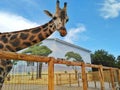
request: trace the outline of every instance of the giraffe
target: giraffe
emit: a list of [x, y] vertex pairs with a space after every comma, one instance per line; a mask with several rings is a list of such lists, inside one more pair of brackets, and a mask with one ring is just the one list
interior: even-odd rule
[[[44, 10], [45, 14], [46, 14], [50, 17], [52, 18], [49, 22], [43, 25], [28, 29], [22, 30], [11, 32], [0, 33], [0, 50], [15, 52], [16, 52], [23, 49], [38, 43], [50, 36], [51, 34], [57, 30], [60, 34], [62, 37], [66, 36], [67, 32], [65, 26], [65, 25], [68, 21], [67, 10], [67, 4], [65, 1], [64, 6], [63, 8], [60, 8], [59, 4], [60, 4], [59, 0], [57, 0], [56, 5], [56, 10], [54, 14], [50, 13], [48, 10]], [[12, 60], [0, 59], [0, 90], [1, 90], [4, 82], [5, 78], [12, 68], [13, 65], [11, 61]]]

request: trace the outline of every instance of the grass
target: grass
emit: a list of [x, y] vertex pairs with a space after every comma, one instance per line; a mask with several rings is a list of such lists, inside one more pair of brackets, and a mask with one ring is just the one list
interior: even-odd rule
[[[6, 84], [34, 84], [47, 85], [48, 83], [48, 74], [47, 73], [43, 73], [42, 76], [42, 78], [40, 79], [36, 79], [36, 77], [34, 73], [33, 77], [32, 79], [32, 75], [28, 75], [24, 74], [20, 75], [21, 74], [15, 75], [8, 75], [10, 76], [10, 80], [7, 79], [9, 78], [6, 78], [5, 83]], [[65, 73], [55, 73], [54, 75], [55, 79], [54, 77], [55, 84], [58, 84], [56, 85], [61, 84], [66, 84], [73, 83], [77, 83], [77, 79], [76, 81], [74, 73], [69, 73], [71, 74]]]
[[[47, 72], [43, 72], [42, 74], [42, 78], [40, 79], [36, 79], [36, 75], [34, 72], [33, 76], [33, 80], [32, 77], [32, 75], [31, 74], [27, 74], [23, 73], [25, 74], [10, 75], [10, 80], [6, 80], [8, 79], [6, 77], [5, 84], [34, 84], [47, 85], [48, 83], [48, 76]], [[55, 79], [54, 77], [54, 82], [56, 85], [71, 84], [75, 84], [76, 83], [77, 85], [78, 81], [76, 78], [75, 80], [75, 74], [72, 72], [68, 73], [62, 72], [56, 72], [54, 75]], [[95, 71], [95, 73], [91, 73], [87, 74], [87, 80], [90, 81], [96, 80], [99, 81], [98, 75], [99, 76]], [[110, 80], [109, 75], [109, 73], [105, 73], [105, 81], [106, 81]]]

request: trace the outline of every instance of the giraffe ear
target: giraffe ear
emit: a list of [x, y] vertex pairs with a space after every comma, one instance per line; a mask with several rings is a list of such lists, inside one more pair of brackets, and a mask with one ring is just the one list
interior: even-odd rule
[[45, 10], [44, 9], [45, 14], [52, 18], [53, 16], [49, 11]]

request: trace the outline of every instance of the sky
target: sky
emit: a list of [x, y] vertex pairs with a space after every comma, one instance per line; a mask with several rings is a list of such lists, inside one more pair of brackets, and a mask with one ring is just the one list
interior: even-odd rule
[[[92, 53], [97, 50], [103, 49], [109, 53], [112, 54], [117, 57], [120, 53], [120, 37], [119, 39], [120, 31], [120, 0], [60, 0], [61, 7], [63, 7], [63, 3], [66, 2], [68, 3], [68, 8], [67, 6], [68, 11], [69, 21], [66, 25], [67, 31], [68, 33], [66, 37], [60, 37], [59, 33], [57, 32], [56, 32], [51, 36], [50, 37], [58, 38], [71, 43], [90, 50], [92, 51]], [[43, 10], [48, 10], [54, 13], [55, 9], [56, 0], [0, 0], [0, 32], [9, 32], [21, 30], [33, 27], [47, 23], [50, 19], [47, 15], [44, 14]]]

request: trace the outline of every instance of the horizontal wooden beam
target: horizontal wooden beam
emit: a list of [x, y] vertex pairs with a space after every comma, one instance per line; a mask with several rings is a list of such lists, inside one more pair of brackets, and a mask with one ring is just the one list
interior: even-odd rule
[[[86, 67], [99, 68], [100, 65], [101, 67], [101, 65], [89, 64], [85, 64]], [[104, 68], [102, 69], [110, 70], [111, 68], [115, 70], [120, 70], [118, 68], [114, 68], [110, 67], [102, 66]]]
[[86, 67], [98, 68], [99, 68], [99, 65], [89, 64], [85, 64]]
[[81, 66], [82, 64], [82, 62], [74, 62], [66, 60], [58, 59], [54, 60], [54, 63], [57, 64], [62, 64], [74, 66]]
[[50, 61], [50, 58], [48, 57], [39, 56], [33, 55], [20, 54], [19, 52], [19, 54], [14, 52], [1, 51], [0, 49], [0, 59], [9, 59], [18, 60], [29, 61], [42, 62], [46, 62]]

